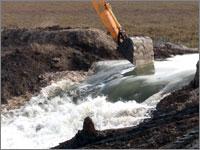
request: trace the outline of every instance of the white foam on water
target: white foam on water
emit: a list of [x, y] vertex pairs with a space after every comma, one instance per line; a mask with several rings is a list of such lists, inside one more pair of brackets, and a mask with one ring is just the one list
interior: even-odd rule
[[155, 64], [155, 75], [159, 75], [159, 76], [163, 75], [164, 76], [174, 74], [178, 72], [184, 71], [185, 70], [190, 71], [188, 70], [195, 71], [196, 71], [196, 64], [199, 59], [199, 55], [197, 54], [188, 54], [186, 55], [177, 55], [173, 57], [166, 59], [166, 61], [155, 61], [154, 66]]
[[15, 149], [30, 148], [34, 149], [49, 148], [55, 146], [61, 142], [71, 138], [77, 133], [77, 131], [82, 129], [83, 121], [85, 117], [90, 116], [94, 122], [96, 129], [103, 130], [101, 129], [117, 128], [126, 127], [136, 125], [145, 118], [149, 117], [147, 111], [152, 108], [144, 104], [139, 104], [134, 101], [123, 102], [119, 101], [115, 103], [108, 102], [104, 96], [100, 97], [92, 98], [88, 96], [84, 101], [79, 101], [76, 103], [73, 102], [71, 98], [66, 95], [59, 96], [59, 95], [49, 98], [49, 94], [52, 95], [49, 91], [53, 91], [56, 89], [57, 93], [61, 92], [57, 89], [63, 89], [63, 85], [62, 82], [66, 84], [66, 81], [62, 81], [57, 84], [54, 84], [43, 89], [40, 95], [34, 97], [24, 106], [19, 109], [7, 112], [2, 115], [1, 130], [2, 131], [1, 136], [2, 136], [1, 141], [2, 148]]
[[[132, 126], [139, 124], [144, 119], [150, 117], [149, 110], [154, 109], [161, 96], [161, 93], [157, 93], [147, 100], [140, 104], [134, 101], [135, 100], [125, 102], [119, 101], [113, 103], [108, 101], [105, 96], [99, 96], [95, 98], [87, 97], [84, 100], [73, 103], [72, 98], [66, 95], [66, 91], [74, 84], [66, 80], [62, 80], [43, 89], [39, 95], [31, 98], [32, 99], [19, 109], [8, 111], [1, 114], [1, 148], [6, 149], [38, 149], [49, 148], [58, 145], [58, 144], [71, 138], [77, 133], [77, 131], [82, 129], [83, 121], [85, 117], [90, 116], [94, 122], [96, 128], [100, 130], [112, 128], [118, 128]], [[155, 62], [155, 69], [159, 69], [157, 78], [167, 76], [167, 73], [175, 74], [179, 71], [186, 70], [190, 70], [195, 71], [195, 65], [198, 59], [198, 55], [196, 53], [195, 55], [177, 56], [166, 61]], [[165, 71], [169, 69], [169, 73]], [[123, 67], [126, 69], [130, 67]], [[149, 82], [153, 79], [152, 77]], [[150, 79], [152, 76], [149, 76]]]

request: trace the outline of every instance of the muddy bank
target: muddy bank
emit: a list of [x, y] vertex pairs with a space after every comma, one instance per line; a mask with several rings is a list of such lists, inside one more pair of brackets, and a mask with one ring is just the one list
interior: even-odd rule
[[164, 59], [170, 57], [174, 55], [181, 55], [191, 53], [199, 53], [198, 48], [190, 48], [183, 45], [179, 45], [169, 42], [154, 42], [154, 55], [155, 59]]
[[194, 80], [188, 85], [179, 90], [175, 91], [160, 101], [157, 106], [155, 111], [152, 114], [152, 118], [144, 120], [145, 121], [135, 127], [132, 127], [120, 129], [99, 131], [95, 130], [94, 124], [90, 118], [85, 118], [83, 125], [83, 130], [79, 131], [71, 140], [64, 142], [53, 148], [63, 149], [68, 148], [93, 148], [97, 149], [112, 148], [112, 149], [119, 148], [137, 148], [141, 149], [156, 148], [168, 148], [172, 149], [181, 148], [193, 148], [199, 149], [199, 85], [199, 71], [198, 68]]
[[[45, 87], [53, 83], [57, 82], [61, 80], [67, 80], [72, 83], [75, 84], [79, 84], [79, 83], [87, 78], [88, 72], [84, 71], [60, 71], [56, 72], [48, 72], [41, 75], [39, 75], [39, 77], [41, 80], [41, 85], [45, 85]], [[7, 104], [5, 104], [1, 106], [1, 110], [8, 110], [20, 108], [23, 105], [28, 101], [30, 100], [33, 95], [39, 94], [39, 91], [34, 93], [26, 92], [25, 94], [18, 96], [14, 96], [7, 100]]]
[[8, 99], [14, 96], [20, 96], [28, 92], [33, 93], [38, 92], [40, 88], [46, 86], [48, 82], [44, 82], [43, 74], [48, 73], [54, 73], [60, 71], [64, 71], [68, 70], [73, 71], [80, 70], [87, 71], [91, 64], [95, 61], [106, 59], [115, 59], [119, 58], [116, 51], [116, 45], [114, 41], [107, 35], [103, 32], [99, 30], [95, 29], [83, 29], [53, 28], [47, 28], [43, 29], [34, 29], [30, 30], [26, 29], [4, 29], [1, 34], [2, 44], [2, 54], [1, 52], [2, 70], [1, 78], [2, 84], [2, 90], [1, 95], [2, 99], [2, 103], [6, 103]]
[[[25, 100], [29, 99], [30, 95], [39, 92], [41, 88], [46, 86], [50, 83], [44, 76], [47, 74], [52, 74], [59, 72], [68, 71], [88, 71], [93, 62], [101, 60], [121, 59], [123, 58], [117, 49], [117, 44], [112, 39], [112, 38], [102, 31], [97, 29], [85, 28], [62, 28], [58, 26], [53, 26], [53, 27], [30, 29], [2, 29], [1, 34], [2, 49], [1, 54], [1, 84], [2, 91], [1, 93], [2, 103], [5, 104], [14, 99], [21, 99], [21, 97], [27, 97]], [[154, 47], [155, 58], [165, 58], [175, 54], [191, 53], [198, 52], [196, 49], [182, 48], [173, 45], [171, 47], [163, 45]], [[83, 79], [86, 76], [81, 73], [76, 73], [77, 78]], [[54, 77], [58, 76], [63, 77], [58, 73]], [[70, 78], [70, 74], [69, 77], [65, 76], [65, 78]]]

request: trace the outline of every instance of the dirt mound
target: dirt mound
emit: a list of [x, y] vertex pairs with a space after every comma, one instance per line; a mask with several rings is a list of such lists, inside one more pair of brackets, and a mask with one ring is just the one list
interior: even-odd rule
[[[112, 55], [106, 51], [116, 49], [116, 45], [114, 41], [102, 31], [96, 29], [84, 28], [86, 29], [80, 28], [73, 29], [59, 28], [51, 29], [47, 28], [41, 29], [42, 28], [38, 28], [36, 29], [29, 30], [27, 29], [6, 29], [2, 31], [2, 46], [4, 47], [19, 46], [26, 46], [35, 43], [42, 45], [45, 44], [52, 44], [58, 46], [63, 46], [67, 47], [80, 48], [93, 54], [100, 54], [100, 56]], [[99, 53], [99, 50], [101, 50], [101, 53]]]
[[180, 55], [194, 53], [199, 53], [198, 48], [190, 48], [183, 45], [176, 44], [169, 42], [154, 42], [154, 55], [155, 59], [164, 59], [168, 57], [170, 57], [174, 55]]
[[87, 28], [77, 28], [73, 29], [69, 28], [64, 28], [55, 27], [51, 28], [23, 29], [3, 29], [1, 33], [2, 45], [2, 53], [1, 57], [2, 65], [2, 72], [1, 76], [2, 86], [2, 90], [1, 95], [2, 99], [2, 103], [6, 103], [7, 99], [13, 96], [19, 96], [24, 94], [28, 92], [34, 93], [40, 90], [40, 87], [45, 85], [42, 81], [41, 75], [47, 72], [53, 72], [69, 70], [83, 70], [87, 71], [91, 64], [95, 61], [106, 59], [114, 59], [119, 58], [119, 53], [116, 51], [117, 47], [116, 43], [112, 39], [112, 38], [100, 30]]

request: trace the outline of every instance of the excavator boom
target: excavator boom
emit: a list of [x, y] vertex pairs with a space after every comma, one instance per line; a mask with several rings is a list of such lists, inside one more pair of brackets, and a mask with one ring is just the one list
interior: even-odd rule
[[118, 43], [121, 41], [119, 41], [121, 37], [120, 37], [122, 34], [123, 33], [121, 32], [126, 33], [121, 30], [123, 29], [122, 28], [117, 19], [112, 11], [112, 9], [109, 3], [104, 0], [92, 0], [92, 2], [93, 6], [107, 30], [115, 41]]
[[127, 36], [125, 32], [122, 28], [115, 16], [109, 3], [104, 0], [92, 0], [92, 2], [93, 6], [101, 20], [104, 25], [114, 40], [118, 43], [118, 47], [119, 51], [123, 54], [124, 57], [132, 63], [133, 63], [133, 44], [132, 40], [128, 37]]

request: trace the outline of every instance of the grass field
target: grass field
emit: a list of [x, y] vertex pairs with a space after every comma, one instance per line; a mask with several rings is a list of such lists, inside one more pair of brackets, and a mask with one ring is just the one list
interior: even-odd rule
[[[177, 43], [181, 43], [191, 47], [198, 47], [198, 2], [148, 2], [112, 1], [111, 4], [114, 12], [116, 16], [121, 24], [126, 30], [129, 35], [144, 35], [152, 37], [155, 41], [160, 39]], [[2, 2], [2, 27], [12, 27], [29, 28], [42, 27], [54, 25], [66, 26], [79, 27], [92, 27], [99, 28], [105, 30], [98, 17], [93, 9], [90, 1], [86, 2], [70, 2], [64, 1], [66, 2]]]

